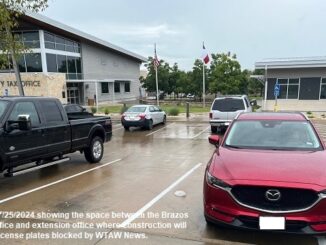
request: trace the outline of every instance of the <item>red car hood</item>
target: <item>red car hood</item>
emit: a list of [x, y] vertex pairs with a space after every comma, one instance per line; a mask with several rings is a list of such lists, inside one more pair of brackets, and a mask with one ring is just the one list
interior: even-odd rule
[[326, 151], [309, 152], [295, 151], [277, 151], [257, 150], [229, 149], [221, 147], [213, 156], [211, 170], [214, 176], [226, 181], [231, 184], [259, 184], [266, 185], [266, 181], [275, 182], [282, 182], [283, 187], [285, 182], [294, 184], [297, 183], [312, 185], [315, 187], [322, 187], [313, 189], [321, 189], [326, 186]]

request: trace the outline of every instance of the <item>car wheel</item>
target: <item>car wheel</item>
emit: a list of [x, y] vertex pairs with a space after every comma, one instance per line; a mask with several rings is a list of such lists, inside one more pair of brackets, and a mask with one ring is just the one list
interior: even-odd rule
[[162, 123], [164, 126], [166, 123], [166, 116], [164, 116]]
[[213, 133], [217, 133], [218, 130], [217, 126], [211, 126], [211, 132]]
[[124, 126], [124, 128], [127, 132], [129, 129], [129, 127], [128, 126]]
[[103, 141], [100, 137], [96, 136], [91, 140], [91, 141], [90, 145], [85, 149], [84, 154], [86, 160], [90, 163], [97, 163], [102, 160], [103, 154]]
[[153, 121], [150, 119], [148, 122], [147, 129], [150, 130], [153, 128]]

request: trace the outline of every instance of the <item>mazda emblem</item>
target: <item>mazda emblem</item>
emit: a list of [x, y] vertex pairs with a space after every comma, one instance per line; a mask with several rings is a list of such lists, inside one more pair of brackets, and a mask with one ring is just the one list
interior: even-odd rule
[[275, 189], [270, 189], [266, 191], [265, 196], [268, 201], [270, 201], [275, 202], [280, 200], [281, 198], [281, 192], [279, 190]]

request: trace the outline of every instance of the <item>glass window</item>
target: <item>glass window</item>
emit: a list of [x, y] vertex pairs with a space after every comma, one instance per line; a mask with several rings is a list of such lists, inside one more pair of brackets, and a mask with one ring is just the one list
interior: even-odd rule
[[67, 63], [66, 56], [61, 55], [57, 55], [57, 56], [58, 72], [63, 73], [67, 73]]
[[41, 58], [41, 54], [37, 53], [33, 53], [29, 54], [25, 54], [26, 63], [27, 71], [28, 72], [42, 72], [42, 65]]
[[69, 57], [68, 55], [67, 59], [68, 67], [68, 73], [76, 73], [76, 58], [74, 57]]
[[49, 72], [57, 72], [57, 68], [56, 55], [54, 54], [46, 54], [47, 66], [48, 73]]
[[245, 108], [243, 100], [241, 98], [237, 99], [231, 98], [226, 98], [222, 99], [217, 99], [215, 100], [213, 105], [212, 110], [217, 110], [223, 112], [233, 111], [244, 110]]
[[124, 85], [125, 89], [124, 91], [126, 92], [130, 92], [130, 82], [128, 81], [126, 81]]
[[299, 85], [289, 85], [288, 90], [288, 99], [298, 99], [298, 97]]
[[50, 49], [55, 49], [55, 43], [49, 42], [45, 42], [45, 48]]
[[242, 148], [259, 149], [282, 150], [320, 150], [321, 146], [317, 136], [310, 123], [305, 121], [289, 121], [267, 120], [250, 120], [246, 121], [238, 121], [233, 124], [226, 139], [224, 146], [229, 147]]
[[38, 113], [33, 102], [18, 102], [14, 107], [10, 115], [8, 120], [12, 121], [16, 121], [17, 120], [19, 115], [25, 114], [26, 115], [30, 115], [31, 122], [32, 126], [36, 127], [40, 125], [40, 121]]
[[55, 36], [54, 35], [47, 32], [46, 33], [45, 31], [44, 36], [45, 41], [52, 42], [54, 43], [55, 41]]
[[322, 78], [321, 89], [320, 95], [320, 99], [326, 99], [326, 78]]
[[20, 72], [26, 72], [25, 56], [24, 55], [20, 55], [20, 56], [17, 61], [17, 62], [19, 69]]
[[280, 99], [286, 99], [287, 97], [287, 85], [280, 85], [280, 93], [278, 97]]
[[41, 106], [43, 110], [44, 115], [47, 122], [62, 122], [63, 120], [60, 110], [55, 101], [43, 101], [41, 104]]
[[82, 73], [81, 62], [81, 58], [77, 57], [79, 58], [76, 58], [76, 63], [77, 73]]
[[101, 85], [101, 92], [104, 93], [109, 93], [109, 89], [108, 82], [102, 82]]
[[114, 82], [114, 92], [116, 93], [120, 93], [120, 82]]
[[[280, 99], [298, 99], [299, 93], [299, 79], [297, 78], [292, 78], [290, 79], [278, 79], [278, 83], [280, 84], [280, 95], [277, 97]], [[273, 90], [274, 92], [274, 87]]]
[[133, 112], [137, 113], [141, 113], [145, 112], [147, 107], [137, 106], [132, 106], [134, 107], [130, 107], [127, 111], [128, 112], [130, 112], [135, 113]]
[[23, 40], [25, 46], [29, 48], [40, 48], [39, 36], [39, 32], [38, 31], [36, 32], [23, 32], [22, 36]]

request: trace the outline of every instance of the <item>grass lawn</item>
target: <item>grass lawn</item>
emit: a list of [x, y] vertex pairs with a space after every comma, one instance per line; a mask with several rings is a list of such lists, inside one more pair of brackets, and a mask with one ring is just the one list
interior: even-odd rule
[[[106, 108], [108, 109], [109, 113], [121, 113], [123, 106], [124, 105], [109, 105], [105, 106], [101, 106], [99, 107], [99, 111], [100, 113], [104, 113]], [[167, 113], [173, 108], [177, 108], [179, 111], [179, 113], [186, 113], [186, 106], [184, 105], [171, 105], [161, 104], [163, 105], [159, 107]], [[210, 110], [210, 105], [209, 105], [204, 108], [203, 107], [198, 105], [199, 104], [193, 105], [190, 102], [190, 113], [194, 113], [209, 112]], [[129, 107], [132, 105], [126, 105]]]

